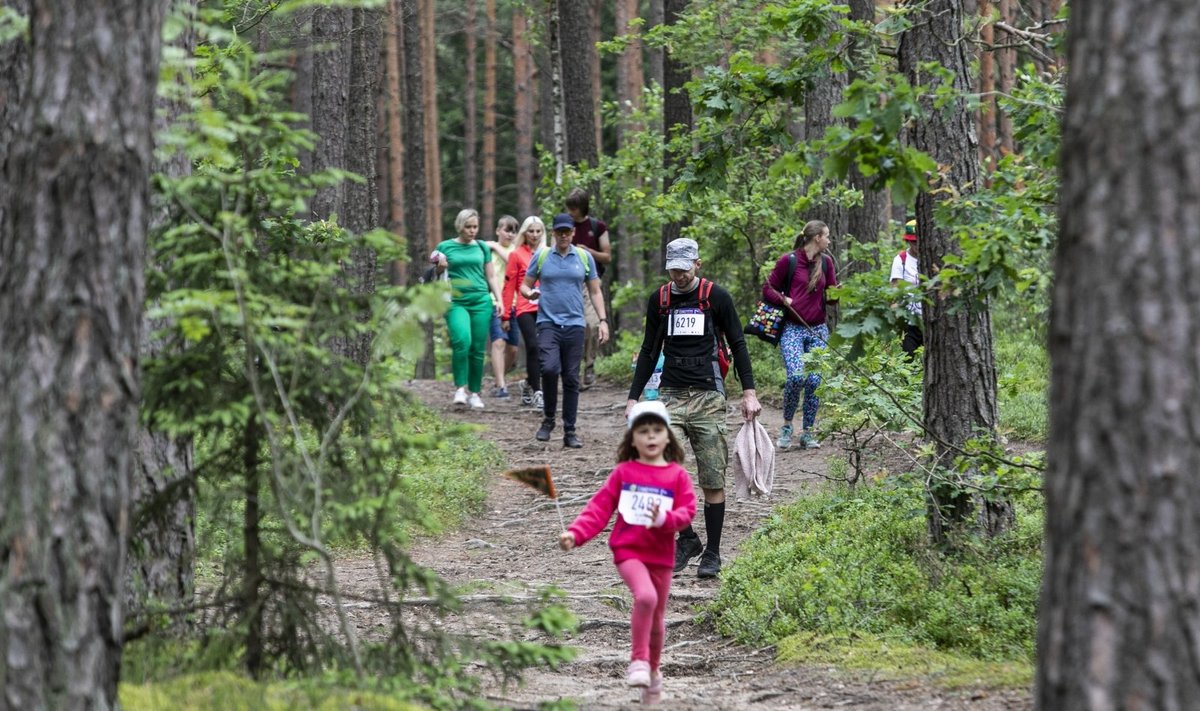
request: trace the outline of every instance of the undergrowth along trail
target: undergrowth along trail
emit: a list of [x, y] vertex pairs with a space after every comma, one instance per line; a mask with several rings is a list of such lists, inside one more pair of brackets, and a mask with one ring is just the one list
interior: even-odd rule
[[[412, 556], [465, 591], [465, 613], [452, 623], [483, 637], [510, 639], [531, 634], [519, 626], [526, 609], [520, 604], [551, 584], [566, 592], [566, 603], [582, 624], [566, 642], [580, 649], [577, 659], [556, 671], [532, 671], [520, 687], [491, 685], [485, 690], [489, 702], [524, 710], [571, 699], [584, 709], [638, 708], [638, 694], [624, 686], [624, 671], [628, 661], [628, 593], [611, 562], [606, 533], [584, 547], [566, 554], [556, 547], [561, 524], [553, 502], [496, 473], [491, 482], [484, 510], [455, 533], [416, 544]], [[842, 708], [900, 711], [924, 709], [1030, 709], [1027, 693], [942, 690], [923, 679], [873, 680], [825, 667], [774, 664], [775, 647], [749, 648], [721, 637], [703, 615], [703, 607], [717, 594], [718, 580], [697, 580], [695, 562], [674, 578], [667, 614], [667, 638], [663, 658], [665, 689], [662, 709], [809, 709]], [[456, 412], [450, 406], [452, 389], [447, 382], [414, 381], [410, 388], [423, 402], [446, 417], [482, 425], [480, 436], [495, 442], [511, 467], [550, 464], [568, 524], [608, 475], [624, 424], [625, 390], [600, 383], [582, 394], [578, 428], [585, 445], [580, 451], [562, 448], [560, 428], [547, 444], [533, 439], [541, 413], [521, 406], [517, 397], [505, 402], [486, 397], [486, 410]], [[726, 567], [775, 504], [791, 500], [818, 486], [835, 449], [828, 445], [820, 450], [779, 452], [774, 490], [769, 500], [733, 501], [731, 469], [722, 552]], [[356, 577], [373, 575], [370, 561], [342, 560], [341, 580], [352, 589]], [[763, 423], [774, 432], [783, 419], [778, 408], [764, 406]], [[731, 441], [741, 423], [733, 399], [729, 412]], [[703, 539], [703, 516], [698, 513], [695, 524]]]

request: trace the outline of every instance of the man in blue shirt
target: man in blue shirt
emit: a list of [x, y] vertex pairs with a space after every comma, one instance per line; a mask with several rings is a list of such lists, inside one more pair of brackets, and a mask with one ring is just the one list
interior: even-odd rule
[[538, 300], [537, 332], [543, 388], [543, 421], [535, 436], [538, 441], [548, 441], [555, 426], [558, 380], [561, 374], [563, 383], [563, 443], [565, 447], [580, 448], [584, 445], [576, 433], [580, 383], [580, 365], [583, 357], [585, 321], [583, 295], [583, 286], [587, 286], [589, 298], [600, 319], [598, 338], [600, 345], [608, 340], [608, 323], [601, 293], [597, 264], [589, 252], [572, 246], [575, 224], [570, 215], [561, 212], [553, 220], [554, 243], [552, 247], [540, 250], [533, 256], [521, 289], [525, 298]]

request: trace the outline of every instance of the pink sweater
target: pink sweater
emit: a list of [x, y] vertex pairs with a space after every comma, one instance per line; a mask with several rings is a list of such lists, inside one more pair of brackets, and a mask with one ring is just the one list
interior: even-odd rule
[[[616, 510], [620, 509], [609, 540], [615, 564], [635, 558], [648, 565], [673, 566], [675, 550], [674, 534], [689, 525], [696, 513], [696, 500], [689, 473], [677, 463], [669, 463], [664, 466], [652, 466], [633, 460], [618, 464], [599, 491], [595, 494], [568, 529], [573, 534], [577, 546], [583, 545], [604, 530]], [[649, 521], [648, 506], [656, 500], [660, 502], [663, 526], [651, 528], [641, 523], [633, 524], [627, 521], [625, 511]], [[669, 512], [665, 506], [667, 497], [672, 500]]]

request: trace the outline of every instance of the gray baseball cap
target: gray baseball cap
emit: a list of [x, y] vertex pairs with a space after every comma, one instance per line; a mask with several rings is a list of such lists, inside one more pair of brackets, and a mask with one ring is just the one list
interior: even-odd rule
[[694, 262], [700, 258], [697, 242], [689, 238], [678, 238], [668, 243], [666, 249], [665, 270], [675, 269], [686, 270], [693, 268]]

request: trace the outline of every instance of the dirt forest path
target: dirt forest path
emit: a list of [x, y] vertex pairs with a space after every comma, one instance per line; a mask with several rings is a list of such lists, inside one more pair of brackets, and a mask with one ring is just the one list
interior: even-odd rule
[[[580, 650], [576, 660], [557, 672], [530, 672], [520, 687], [486, 689], [489, 701], [518, 709], [536, 709], [540, 703], [572, 698], [584, 709], [639, 708], [639, 693], [624, 686], [624, 671], [628, 661], [628, 593], [611, 562], [606, 533], [570, 554], [556, 548], [561, 525], [552, 502], [520, 484], [497, 475], [492, 481], [485, 510], [452, 535], [416, 545], [413, 557], [451, 582], [472, 591], [463, 622], [481, 634], [494, 629], [496, 639], [526, 634], [517, 626], [525, 608], [495, 602], [500, 597], [524, 598], [552, 583], [567, 592], [567, 604], [581, 621], [580, 629], [567, 642]], [[695, 561], [674, 578], [667, 614], [668, 633], [663, 657], [664, 709], [814, 709], [845, 708], [895, 711], [925, 709], [1030, 709], [1026, 694], [988, 692], [946, 692], [919, 681], [865, 681], [829, 668], [785, 666], [773, 663], [775, 648], [751, 649], [721, 637], [700, 611], [717, 593], [718, 580], [698, 580]], [[484, 425], [481, 436], [496, 442], [511, 467], [550, 464], [568, 524], [608, 475], [623, 427], [625, 391], [602, 383], [582, 394], [578, 430], [586, 446], [579, 451], [561, 447], [561, 423], [548, 444], [533, 439], [541, 414], [521, 405], [518, 396], [506, 402], [484, 397], [488, 408], [481, 412], [455, 412], [450, 406], [452, 388], [446, 382], [416, 381], [410, 387], [426, 404], [447, 417]], [[722, 555], [726, 566], [737, 557], [741, 545], [777, 504], [794, 499], [819, 482], [832, 450], [784, 451], [777, 459], [775, 487], [769, 501], [733, 502], [731, 470]], [[774, 432], [783, 419], [778, 409], [766, 406], [763, 421]], [[735, 399], [728, 410], [731, 440], [741, 423]], [[695, 526], [704, 538], [702, 513], [697, 514]]]

